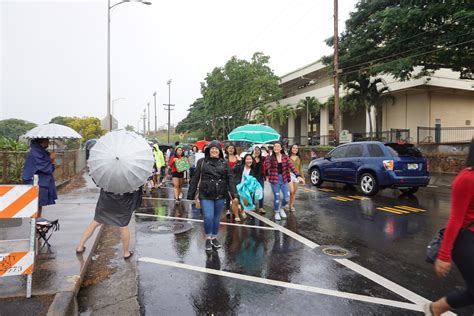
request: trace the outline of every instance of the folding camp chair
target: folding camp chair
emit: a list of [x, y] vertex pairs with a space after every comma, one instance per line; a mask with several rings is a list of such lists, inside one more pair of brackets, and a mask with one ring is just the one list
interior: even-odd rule
[[46, 244], [49, 251], [51, 245], [48, 240], [52, 237], [53, 232], [59, 230], [60, 227], [58, 218], [57, 220], [51, 221], [44, 219], [40, 218], [36, 223], [36, 231], [38, 234], [38, 241], [42, 240], [43, 244], [39, 250], [41, 250]]

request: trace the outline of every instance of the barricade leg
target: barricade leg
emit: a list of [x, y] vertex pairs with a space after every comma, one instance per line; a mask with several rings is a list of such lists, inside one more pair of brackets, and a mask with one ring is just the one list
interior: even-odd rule
[[[32, 217], [30, 221], [31, 225], [30, 232], [30, 242], [29, 251], [34, 253], [35, 252], [36, 236], [36, 218]], [[26, 297], [29, 298], [31, 297], [32, 287], [32, 273], [27, 275], [27, 290]]]

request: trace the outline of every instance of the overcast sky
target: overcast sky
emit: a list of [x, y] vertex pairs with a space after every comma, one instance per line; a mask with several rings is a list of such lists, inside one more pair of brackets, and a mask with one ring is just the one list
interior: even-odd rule
[[[172, 123], [178, 122], [186, 116], [188, 107], [200, 94], [200, 83], [214, 67], [221, 66], [232, 56], [249, 59], [254, 52], [261, 51], [271, 56], [271, 67], [278, 76], [313, 62], [332, 51], [322, 42], [332, 34], [332, 0], [181, 0], [151, 0], [151, 6], [135, 3], [125, 3], [111, 10], [111, 39], [112, 99], [126, 98], [115, 103], [114, 113], [121, 127], [130, 124], [136, 127], [147, 102], [151, 102], [151, 114], [154, 118], [152, 93], [157, 90], [158, 126], [165, 124], [168, 119], [162, 104], [168, 102], [167, 80], [172, 78], [171, 103], [177, 105], [172, 113]], [[0, 57], [1, 63], [0, 118], [20, 118], [40, 124], [47, 123], [54, 116], [95, 116], [103, 119], [106, 113], [106, 58], [107, 0], [79, 1], [0, 0]], [[340, 30], [357, 0], [339, 0]]]

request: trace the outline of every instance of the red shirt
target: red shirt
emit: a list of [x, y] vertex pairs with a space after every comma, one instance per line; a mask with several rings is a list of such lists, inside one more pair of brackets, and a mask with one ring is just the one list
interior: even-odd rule
[[[474, 221], [474, 170], [467, 168], [460, 172], [453, 182], [452, 189], [452, 199], [451, 212], [446, 229], [444, 233], [443, 241], [437, 258], [446, 262], [451, 262], [451, 256], [454, 243], [461, 229]], [[474, 232], [474, 227], [470, 227], [469, 229]]]
[[[272, 184], [278, 184], [278, 162], [276, 157], [268, 156], [264, 161], [265, 170], [267, 170], [269, 175], [268, 181]], [[294, 173], [297, 177], [301, 176], [295, 168], [291, 159], [286, 155], [282, 155], [281, 158], [282, 168], [283, 174], [282, 172], [283, 182], [289, 183], [291, 179], [290, 171]]]
[[169, 167], [171, 167], [171, 171], [172, 173], [176, 173], [178, 172], [176, 168], [175, 161], [176, 159], [180, 159], [184, 157], [182, 157], [178, 158], [174, 156], [173, 156], [170, 158]]

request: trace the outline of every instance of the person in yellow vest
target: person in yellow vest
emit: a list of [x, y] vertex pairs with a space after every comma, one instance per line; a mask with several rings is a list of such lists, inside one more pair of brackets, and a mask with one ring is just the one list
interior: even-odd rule
[[155, 161], [153, 173], [153, 180], [155, 188], [157, 187], [161, 187], [162, 182], [163, 180], [165, 168], [165, 161], [163, 153], [159, 148], [159, 147], [158, 143], [156, 143], [152, 146], [153, 148], [153, 152]]

